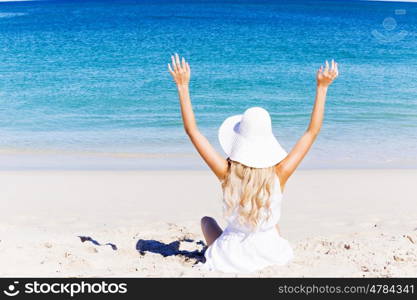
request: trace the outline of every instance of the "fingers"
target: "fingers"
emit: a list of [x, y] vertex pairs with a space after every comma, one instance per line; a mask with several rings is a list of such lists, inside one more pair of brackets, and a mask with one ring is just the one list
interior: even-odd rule
[[182, 71], [180, 60], [179, 56], [176, 52], [175, 56], [175, 60], [177, 67], [179, 71]]
[[338, 69], [338, 63], [333, 60], [335, 59], [332, 59], [330, 65], [329, 63], [326, 59], [325, 64], [324, 70], [322, 65], [318, 72], [321, 73], [323, 73], [324, 76], [329, 77], [332, 79], [335, 79], [338, 75], [339, 74]]
[[323, 71], [323, 66], [320, 66], [320, 67], [317, 72], [317, 74], [321, 74]]
[[171, 56], [171, 60], [174, 73], [175, 71], [176, 73], [177, 69], [176, 62], [174, 56]]
[[[186, 61], [184, 57], [183, 56], [180, 60], [180, 56], [176, 53], [175, 54], [171, 56], [171, 65], [169, 65], [170, 72], [172, 71], [173, 73], [180, 72], [184, 72], [188, 71], [189, 73], [190, 69], [189, 65]], [[171, 66], [172, 64], [172, 68]]]
[[332, 59], [330, 64], [326, 59], [325, 64], [326, 65], [320, 67], [318, 71], [317, 72], [317, 76], [316, 78], [318, 86], [322, 86], [327, 87], [338, 77], [338, 64]]
[[183, 57], [182, 56], [181, 65], [182, 68], [185, 72], [186, 68], [187, 70], [185, 58]]
[[175, 54], [171, 56], [171, 63], [168, 63], [168, 69], [176, 84], [179, 85], [187, 85], [189, 84], [191, 72], [190, 67], [188, 63], [183, 56], [181, 59], [180, 57], [176, 52]]
[[338, 66], [336, 62], [332, 59], [332, 66], [330, 71], [330, 75], [333, 81], [338, 75]]
[[170, 64], [168, 62], [168, 69], [171, 75], [174, 75], [174, 73], [173, 69], [172, 69]]
[[329, 64], [327, 60], [325, 62], [325, 67], [324, 71], [326, 74], [329, 70]]

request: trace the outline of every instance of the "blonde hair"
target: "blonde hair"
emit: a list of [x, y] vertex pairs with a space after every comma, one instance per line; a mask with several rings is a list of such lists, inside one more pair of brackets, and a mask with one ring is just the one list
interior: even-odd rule
[[229, 160], [229, 166], [228, 171], [222, 183], [224, 204], [225, 204], [225, 215], [229, 216], [236, 211], [241, 224], [247, 225], [254, 230], [262, 221], [267, 220], [270, 216], [270, 199], [274, 188], [275, 180], [275, 173], [274, 166], [266, 168], [254, 168], [246, 166], [238, 162]]

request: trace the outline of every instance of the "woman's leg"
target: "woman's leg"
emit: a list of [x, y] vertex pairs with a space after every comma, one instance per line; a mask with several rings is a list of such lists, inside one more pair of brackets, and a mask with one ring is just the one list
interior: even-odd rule
[[207, 246], [209, 246], [221, 235], [223, 231], [217, 223], [214, 218], [208, 217], [206, 216], [201, 219], [201, 228], [206, 241]]

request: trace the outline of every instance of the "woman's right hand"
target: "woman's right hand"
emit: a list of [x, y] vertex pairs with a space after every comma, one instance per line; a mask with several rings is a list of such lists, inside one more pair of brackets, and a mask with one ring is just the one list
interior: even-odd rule
[[175, 56], [171, 56], [172, 62], [172, 68], [170, 64], [168, 64], [168, 67], [169, 71], [178, 87], [184, 86], [188, 86], [189, 84], [191, 72], [189, 64], [185, 60], [184, 58], [180, 59], [178, 54], [173, 55]]
[[322, 87], [328, 87], [338, 76], [338, 64], [333, 60], [332, 60], [330, 69], [328, 61], [325, 62], [325, 67], [323, 70], [323, 66], [318, 70], [317, 75], [317, 86]]

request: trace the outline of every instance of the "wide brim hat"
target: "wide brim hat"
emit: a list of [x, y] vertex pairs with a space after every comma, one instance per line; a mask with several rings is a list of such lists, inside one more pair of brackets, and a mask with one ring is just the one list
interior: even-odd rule
[[246, 166], [256, 168], [265, 168], [273, 166], [277, 164], [287, 156], [287, 152], [283, 149], [272, 131], [272, 122], [269, 114], [265, 109], [258, 107], [253, 107], [248, 109], [241, 115], [235, 115], [227, 118], [222, 124], [219, 129], [218, 134], [219, 141], [222, 148], [230, 160], [236, 161]]

